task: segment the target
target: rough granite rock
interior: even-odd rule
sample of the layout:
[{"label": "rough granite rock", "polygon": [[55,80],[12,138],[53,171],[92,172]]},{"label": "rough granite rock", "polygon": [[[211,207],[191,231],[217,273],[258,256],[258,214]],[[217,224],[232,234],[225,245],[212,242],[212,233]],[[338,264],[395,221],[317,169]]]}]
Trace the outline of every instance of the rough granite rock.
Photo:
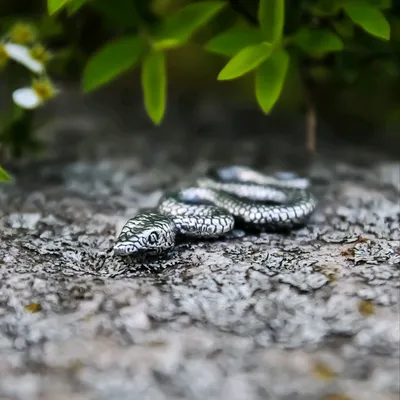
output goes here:
[{"label": "rough granite rock", "polygon": [[[309,171],[320,204],[308,227],[288,235],[271,234],[251,235],[237,239],[192,243],[179,248],[167,259],[136,265],[106,254],[123,223],[141,207],[153,207],[166,186],[184,185],[211,163],[249,163],[267,171],[279,169],[296,153],[301,137],[293,140],[284,134],[258,133],[226,132],[210,117],[205,134],[188,126],[172,112],[163,129],[155,130],[128,121],[112,127],[88,114],[84,125],[77,122],[73,132],[57,133],[58,127],[66,125],[67,116],[60,116],[48,129],[52,137],[53,157],[40,163],[31,161],[15,172],[15,183],[0,186],[0,399],[25,400],[51,399],[158,400],[170,399],[245,400],[273,399],[380,400],[398,399],[400,391],[400,298],[400,203],[400,163],[366,154],[364,166],[354,160],[364,154],[362,149],[346,149],[355,159],[344,156],[343,144],[322,146],[321,154]],[[130,126],[131,134],[126,134],[120,126]],[[69,139],[75,144],[66,148]]]}]

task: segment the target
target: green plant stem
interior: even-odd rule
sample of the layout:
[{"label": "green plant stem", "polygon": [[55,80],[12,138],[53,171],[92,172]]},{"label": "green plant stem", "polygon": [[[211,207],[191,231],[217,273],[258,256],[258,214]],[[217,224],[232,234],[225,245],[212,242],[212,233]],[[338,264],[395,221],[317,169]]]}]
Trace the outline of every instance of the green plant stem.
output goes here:
[{"label": "green plant stem", "polygon": [[239,14],[243,16],[247,21],[253,25],[258,26],[259,24],[258,19],[251,14],[238,0],[229,0],[229,1],[231,8]]}]

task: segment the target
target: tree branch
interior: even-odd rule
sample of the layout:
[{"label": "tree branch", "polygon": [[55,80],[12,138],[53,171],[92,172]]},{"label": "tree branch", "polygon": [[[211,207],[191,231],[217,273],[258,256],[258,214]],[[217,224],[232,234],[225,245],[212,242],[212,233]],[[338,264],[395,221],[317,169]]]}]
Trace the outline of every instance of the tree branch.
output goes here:
[{"label": "tree branch", "polygon": [[306,113],[306,119],[305,123],[306,133],[306,148],[309,155],[311,156],[315,155],[316,147],[317,116],[315,108],[311,101],[309,93],[305,93]]},{"label": "tree branch", "polygon": [[313,157],[316,151],[317,127],[317,114],[315,105],[313,101],[312,90],[312,85],[310,81],[304,66],[303,64],[300,68],[300,75],[302,80],[303,92],[305,108],[306,108],[305,113],[306,149],[309,156]]}]

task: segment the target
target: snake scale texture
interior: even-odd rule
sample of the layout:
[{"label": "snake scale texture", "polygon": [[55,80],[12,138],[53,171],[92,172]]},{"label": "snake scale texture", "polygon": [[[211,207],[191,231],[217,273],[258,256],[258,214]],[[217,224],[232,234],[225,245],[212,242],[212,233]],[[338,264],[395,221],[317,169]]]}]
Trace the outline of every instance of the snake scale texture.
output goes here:
[{"label": "snake scale texture", "polygon": [[210,169],[206,174],[198,179],[193,186],[165,193],[154,210],[141,212],[127,221],[120,233],[114,246],[114,254],[121,256],[130,256],[143,253],[155,255],[170,251],[180,237],[189,238],[215,238],[227,236],[237,229],[264,231],[286,231],[299,228],[305,225],[316,208],[316,201],[309,189],[309,180],[288,174],[266,175],[247,166],[233,166]]}]

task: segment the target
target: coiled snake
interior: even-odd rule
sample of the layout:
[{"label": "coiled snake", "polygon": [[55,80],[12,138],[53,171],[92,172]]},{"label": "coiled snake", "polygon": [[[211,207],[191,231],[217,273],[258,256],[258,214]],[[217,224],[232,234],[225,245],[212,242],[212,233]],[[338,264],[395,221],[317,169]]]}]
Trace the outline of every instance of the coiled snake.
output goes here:
[{"label": "coiled snake", "polygon": [[309,190],[309,182],[306,178],[265,175],[248,167],[240,166],[230,166],[209,170],[205,176],[198,179],[195,185],[166,193],[154,210],[140,213],[128,220],[122,229],[114,246],[114,255],[129,256],[143,253],[157,255],[172,249],[179,237],[214,238],[226,236],[238,229],[255,229],[259,231],[276,231],[296,229],[305,225],[316,207],[316,200]]}]

